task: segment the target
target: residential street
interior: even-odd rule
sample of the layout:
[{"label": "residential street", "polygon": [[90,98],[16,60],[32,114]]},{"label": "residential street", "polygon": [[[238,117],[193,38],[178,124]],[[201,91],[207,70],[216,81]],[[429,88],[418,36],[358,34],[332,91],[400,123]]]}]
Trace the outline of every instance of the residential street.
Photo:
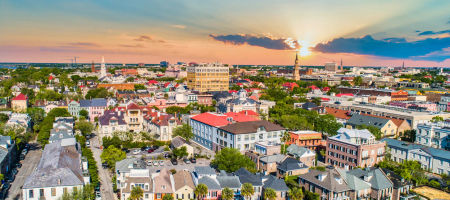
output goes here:
[{"label": "residential street", "polygon": [[108,169],[104,169],[101,165],[101,160],[100,156],[102,152],[100,149],[100,145],[97,136],[90,140],[91,144],[91,147],[90,147],[92,151],[97,164],[100,182],[101,182],[101,191],[102,199],[112,200],[113,199],[118,199],[116,195],[113,192],[112,182],[112,178]]},{"label": "residential street", "polygon": [[40,160],[42,153],[42,151],[40,147],[36,144],[32,144],[30,149],[24,160],[21,161],[22,165],[23,166],[19,169],[15,179],[12,183],[8,193],[7,200],[15,200],[24,199],[22,196],[22,189],[25,179],[31,174],[38,164]]}]

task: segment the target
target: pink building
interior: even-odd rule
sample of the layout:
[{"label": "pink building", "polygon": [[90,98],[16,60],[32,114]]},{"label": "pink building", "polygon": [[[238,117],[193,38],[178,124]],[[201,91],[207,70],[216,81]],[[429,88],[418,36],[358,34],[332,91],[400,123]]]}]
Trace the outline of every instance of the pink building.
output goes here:
[{"label": "pink building", "polygon": [[423,102],[405,101],[392,101],[391,100],[390,105],[398,107],[415,109],[420,108],[422,108],[426,110],[427,111],[437,111],[437,105],[436,103],[428,102]]},{"label": "pink building", "polygon": [[374,136],[366,129],[362,130],[342,128],[338,130],[338,134],[332,137],[327,137],[326,159],[326,163],[333,165],[337,167],[348,169],[352,169],[356,167],[368,167],[373,166],[384,159],[385,151],[385,143],[376,140]]}]

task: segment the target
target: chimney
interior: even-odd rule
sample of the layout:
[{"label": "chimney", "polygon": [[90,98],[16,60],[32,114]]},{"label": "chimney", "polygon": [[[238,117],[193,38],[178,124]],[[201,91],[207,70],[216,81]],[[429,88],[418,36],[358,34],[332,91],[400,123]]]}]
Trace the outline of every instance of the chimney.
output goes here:
[{"label": "chimney", "polygon": [[61,179],[58,178],[57,181],[57,185],[61,185]]}]

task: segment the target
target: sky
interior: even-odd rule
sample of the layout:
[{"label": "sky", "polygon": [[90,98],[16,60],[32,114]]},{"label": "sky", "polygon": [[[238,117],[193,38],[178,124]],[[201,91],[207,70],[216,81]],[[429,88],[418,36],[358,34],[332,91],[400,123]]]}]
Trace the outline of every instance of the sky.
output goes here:
[{"label": "sky", "polygon": [[400,66],[404,61],[406,66],[450,67],[450,1],[434,0],[379,0],[375,1],[349,0],[276,0],[131,0],[127,1],[119,0],[60,0],[56,1],[44,0],[0,0],[0,62],[69,62],[75,57],[81,63],[100,62],[102,55],[109,63],[158,63],[163,60],[190,62],[219,62],[231,64],[292,65],[297,51],[300,55],[300,64],[305,65],[322,65],[326,62],[338,62],[342,59],[345,66]]}]

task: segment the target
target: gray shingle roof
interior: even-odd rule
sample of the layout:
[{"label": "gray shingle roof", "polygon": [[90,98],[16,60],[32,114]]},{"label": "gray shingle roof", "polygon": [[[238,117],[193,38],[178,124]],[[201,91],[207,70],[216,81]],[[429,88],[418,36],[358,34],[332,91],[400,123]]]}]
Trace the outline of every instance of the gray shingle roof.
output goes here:
[{"label": "gray shingle roof", "polygon": [[390,147],[394,147],[399,149],[408,150],[421,149],[432,156],[435,157],[443,159],[449,159],[450,157],[450,151],[425,146],[418,144],[406,142],[394,139],[388,138],[384,138],[380,140],[386,143],[389,148]]},{"label": "gray shingle roof", "polygon": [[379,118],[371,116],[355,114],[347,121],[348,124],[356,126],[361,125],[374,126],[381,129],[383,127],[390,121],[389,119],[381,118]]},{"label": "gray shingle roof", "polygon": [[214,169],[209,166],[196,166],[195,168],[194,166],[194,171],[199,175],[216,175],[216,171]]},{"label": "gray shingle roof", "polygon": [[344,178],[348,185],[352,190],[356,190],[356,191],[360,190],[369,189],[371,188],[371,185],[368,183],[357,177],[352,174],[348,173],[348,171],[341,169],[337,169],[337,171],[341,174],[342,178]]},{"label": "gray shingle roof", "polygon": [[283,161],[283,159],[287,156],[280,154],[275,154],[273,155],[263,156],[260,158],[260,162],[267,163],[274,163]]},{"label": "gray shingle roof", "polygon": [[217,179],[222,189],[227,187],[233,189],[237,189],[241,188],[241,184],[238,176],[218,176]]},{"label": "gray shingle roof", "polygon": [[277,169],[281,170],[285,172],[290,171],[301,169],[308,168],[305,164],[293,158],[288,157],[278,165]]},{"label": "gray shingle roof", "polygon": [[299,158],[303,156],[306,153],[310,151],[312,151],[304,147],[299,146],[295,144],[291,144],[286,150],[288,153],[289,154]]},{"label": "gray shingle roof", "polygon": [[[310,170],[308,173],[300,175],[299,176],[300,179],[303,179],[314,184],[326,189],[330,191],[339,192],[347,191],[351,190],[349,186],[347,184],[343,179],[336,169],[329,169],[331,170],[326,169],[328,170],[324,172],[316,170]],[[319,175],[323,175],[324,179],[323,180],[319,180]],[[339,184],[338,180],[342,180],[341,184],[340,182]]]},{"label": "gray shingle roof", "polygon": [[271,188],[275,190],[276,191],[288,191],[289,189],[286,184],[284,180],[283,179],[279,179],[273,176],[268,176],[270,177],[266,180],[264,182],[263,188]]},{"label": "gray shingle roof", "polygon": [[205,176],[203,177],[198,180],[198,184],[205,184],[208,188],[208,190],[221,190],[221,187],[217,181],[217,180],[214,179],[208,176]]},{"label": "gray shingle roof", "polygon": [[370,169],[366,168],[366,170],[363,170],[358,168],[347,172],[363,180],[365,176],[371,177],[369,181],[367,181],[371,184],[372,188],[379,189],[384,189],[388,188],[393,187],[392,183],[379,168],[374,168]]},{"label": "gray shingle roof", "polygon": [[257,174],[254,174],[250,172],[244,168],[241,168],[235,172],[235,176],[236,174],[238,176],[241,183],[242,184],[246,183],[250,183],[254,186],[262,186],[262,179],[261,175]]}]

